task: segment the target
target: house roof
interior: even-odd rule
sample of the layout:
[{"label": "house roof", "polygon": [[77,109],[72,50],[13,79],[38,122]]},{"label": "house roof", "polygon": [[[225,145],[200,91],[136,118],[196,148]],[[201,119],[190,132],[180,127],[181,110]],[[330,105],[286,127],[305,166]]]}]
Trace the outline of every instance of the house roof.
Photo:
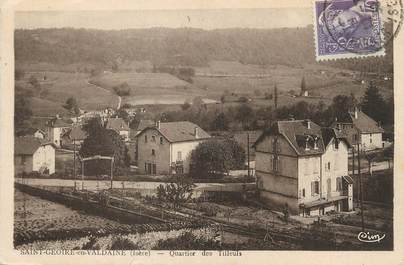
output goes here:
[{"label": "house roof", "polygon": [[117,132],[122,131],[129,131],[129,127],[127,123],[121,118],[111,118],[107,120],[106,129],[111,129],[117,131]]},{"label": "house roof", "polygon": [[72,122],[73,121],[67,121],[60,118],[55,117],[47,122],[47,126],[49,127],[58,128],[70,127]]},{"label": "house roof", "polygon": [[25,136],[23,137],[17,137],[15,138],[14,147],[14,154],[17,155],[31,155],[35,153],[40,146],[49,145],[55,146],[47,140],[43,140],[32,136]]},{"label": "house roof", "polygon": [[76,126],[74,127],[65,133],[63,137],[68,137],[69,139],[82,140],[86,139],[87,137],[87,132],[84,130],[79,126]]},{"label": "house roof", "polygon": [[[148,129],[152,128],[157,130],[170,142],[179,142],[197,140],[210,138],[210,135],[202,129],[197,125],[193,123],[186,121],[182,121],[178,122],[174,122],[160,123],[160,129],[155,126],[151,126],[144,129],[139,135]],[[198,131],[198,137],[195,136],[195,129],[199,130]]]},{"label": "house roof", "polygon": [[143,120],[140,120],[138,125],[137,127],[137,131],[141,131],[146,128],[155,125],[155,122],[152,120],[144,119],[146,120],[141,119]]},{"label": "house roof", "polygon": [[361,111],[356,111],[357,113],[357,118],[355,118],[355,111],[351,111],[343,115],[337,122],[336,120],[337,124],[339,122],[353,124],[355,128],[356,128],[362,133],[382,133],[385,131],[377,125],[379,124],[363,112]]},{"label": "house roof", "polygon": [[347,175],[348,176],[343,176],[343,179],[349,184],[353,184],[354,182],[352,177]]},{"label": "house roof", "polygon": [[28,135],[32,136],[37,132],[39,132],[43,134],[44,135],[46,135],[45,131],[42,131],[44,130],[38,128],[34,128],[30,127],[31,128],[24,128],[16,131],[16,135],[19,136],[28,136]]},{"label": "house roof", "polygon": [[[345,137],[336,130],[331,128],[322,128],[315,123],[309,120],[290,120],[286,121],[276,121],[268,130],[264,131],[254,144],[253,146],[255,146],[264,139],[265,135],[279,135],[284,136],[296,153],[299,156],[321,154],[325,152],[326,146],[330,143],[331,139],[336,138],[345,141],[349,145],[349,144]],[[308,123],[310,123],[310,127],[309,129]],[[306,148],[307,145],[310,148]]]},{"label": "house roof", "polygon": [[352,147],[351,143],[348,140],[345,133],[341,130],[334,128],[326,127],[328,128],[323,128],[321,129],[322,133],[323,141],[326,147],[331,141],[331,140],[335,138],[346,143],[348,147]]}]

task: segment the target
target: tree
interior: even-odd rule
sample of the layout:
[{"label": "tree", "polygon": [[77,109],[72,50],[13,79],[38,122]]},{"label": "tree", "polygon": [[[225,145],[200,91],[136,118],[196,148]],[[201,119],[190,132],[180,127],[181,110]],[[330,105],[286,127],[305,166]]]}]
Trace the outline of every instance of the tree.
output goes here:
[{"label": "tree", "polygon": [[121,108],[118,110],[117,110],[116,114],[118,118],[122,118],[126,123],[130,124],[131,119],[129,114],[125,109]]},{"label": "tree", "polygon": [[31,102],[28,98],[22,95],[16,94],[15,99],[15,109],[14,118],[15,126],[18,127],[23,125],[25,121],[29,120],[30,119],[32,115]]},{"label": "tree", "polygon": [[303,92],[307,90],[306,85],[305,77],[303,75],[301,82],[300,89],[301,87],[301,92]]},{"label": "tree", "polygon": [[227,139],[229,140],[212,140],[199,144],[196,149],[193,150],[191,154],[191,162],[190,175],[195,178],[218,178],[222,177],[224,173],[228,173],[229,170],[234,169],[240,169],[244,165],[245,157],[245,151],[238,143],[233,140]]},{"label": "tree", "polygon": [[373,165],[373,161],[379,157],[379,153],[367,151],[364,151],[363,153],[363,157],[367,160],[368,164],[368,171],[371,176],[373,173],[372,167]]},{"label": "tree", "polygon": [[386,115],[387,113],[387,107],[382,95],[380,93],[378,88],[371,82],[367,88],[367,89],[362,100],[361,107],[362,105],[362,111],[376,121],[380,122],[380,120],[383,124],[387,123]]},{"label": "tree", "polygon": [[246,125],[253,119],[253,115],[254,111],[253,110],[250,106],[246,104],[243,104],[239,106],[236,111],[236,119],[241,122],[244,128],[248,126]]},{"label": "tree", "polygon": [[78,105],[77,100],[73,97],[69,97],[66,101],[65,105],[63,107],[68,110],[72,113],[76,114],[76,115],[80,114],[80,109]]},{"label": "tree", "polygon": [[187,177],[182,175],[178,175],[173,177],[170,181],[170,183],[164,184],[160,184],[157,188],[157,198],[163,202],[167,202],[171,203],[174,209],[178,208],[178,206],[189,201],[192,197],[195,185],[191,179]]},{"label": "tree", "polygon": [[181,105],[181,109],[184,111],[188,110],[191,106],[192,105],[188,102],[184,102],[184,103],[185,104]]},{"label": "tree", "polygon": [[[84,141],[80,150],[80,155],[83,157],[87,157],[97,155],[110,156],[114,156],[114,170],[115,174],[121,174],[129,165],[130,158],[129,157],[127,147],[117,132],[107,129],[103,126],[100,118],[93,118],[82,128],[87,132],[88,136]],[[97,161],[86,162],[85,169],[88,170],[85,174],[92,174],[96,175],[105,174],[109,174],[110,166],[110,161],[101,160]]]},{"label": "tree", "polygon": [[218,130],[227,130],[229,126],[229,121],[225,114],[226,113],[221,112],[215,117],[211,124],[211,129],[215,131]]}]

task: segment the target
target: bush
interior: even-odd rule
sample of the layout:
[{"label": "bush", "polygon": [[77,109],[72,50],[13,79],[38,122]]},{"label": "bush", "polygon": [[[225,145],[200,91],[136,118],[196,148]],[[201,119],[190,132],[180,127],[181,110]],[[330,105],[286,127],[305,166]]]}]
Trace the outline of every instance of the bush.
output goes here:
[{"label": "bush", "polygon": [[221,249],[220,243],[210,238],[209,239],[195,236],[192,232],[186,231],[181,234],[178,238],[171,238],[163,240],[159,240],[154,248],[160,250],[191,250],[200,249],[207,250],[205,249],[212,250],[216,250]]},{"label": "bush", "polygon": [[112,242],[111,245],[109,249],[112,250],[137,250],[141,248],[135,244],[130,240],[128,238],[124,238],[120,236],[119,236],[112,238]]}]

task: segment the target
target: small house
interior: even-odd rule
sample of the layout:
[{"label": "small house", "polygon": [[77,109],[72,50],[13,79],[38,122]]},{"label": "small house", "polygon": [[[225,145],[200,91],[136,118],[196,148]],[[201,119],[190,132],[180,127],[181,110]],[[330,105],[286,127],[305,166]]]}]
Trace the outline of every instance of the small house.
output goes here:
[{"label": "small house", "polygon": [[55,172],[55,144],[52,143],[46,140],[44,140],[31,136],[26,136],[22,137],[16,137],[14,145],[14,160],[15,174],[27,173],[34,172],[38,172],[47,174],[51,174]]},{"label": "small house", "polygon": [[168,122],[164,123],[159,121],[153,126],[145,127],[137,136],[138,152],[138,167],[146,174],[177,174],[188,173],[191,159],[191,152],[201,143],[210,138],[210,135],[195,124],[187,121],[175,122]]}]

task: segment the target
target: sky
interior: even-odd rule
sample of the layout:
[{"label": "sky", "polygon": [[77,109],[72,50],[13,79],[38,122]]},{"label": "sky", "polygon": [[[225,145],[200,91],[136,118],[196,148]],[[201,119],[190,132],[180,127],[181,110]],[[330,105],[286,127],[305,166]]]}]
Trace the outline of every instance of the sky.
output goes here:
[{"label": "sky", "polygon": [[159,10],[155,9],[133,10],[94,10],[90,11],[82,10],[65,10],[27,11],[23,10],[15,12],[15,27],[19,29],[52,28],[60,28],[65,27],[103,29],[107,30],[116,29],[141,28],[161,27],[176,28],[186,27],[207,29],[236,28],[269,28],[292,27],[304,27],[312,23],[312,13],[310,7],[292,7],[288,8],[230,8],[200,9],[171,9]]}]

